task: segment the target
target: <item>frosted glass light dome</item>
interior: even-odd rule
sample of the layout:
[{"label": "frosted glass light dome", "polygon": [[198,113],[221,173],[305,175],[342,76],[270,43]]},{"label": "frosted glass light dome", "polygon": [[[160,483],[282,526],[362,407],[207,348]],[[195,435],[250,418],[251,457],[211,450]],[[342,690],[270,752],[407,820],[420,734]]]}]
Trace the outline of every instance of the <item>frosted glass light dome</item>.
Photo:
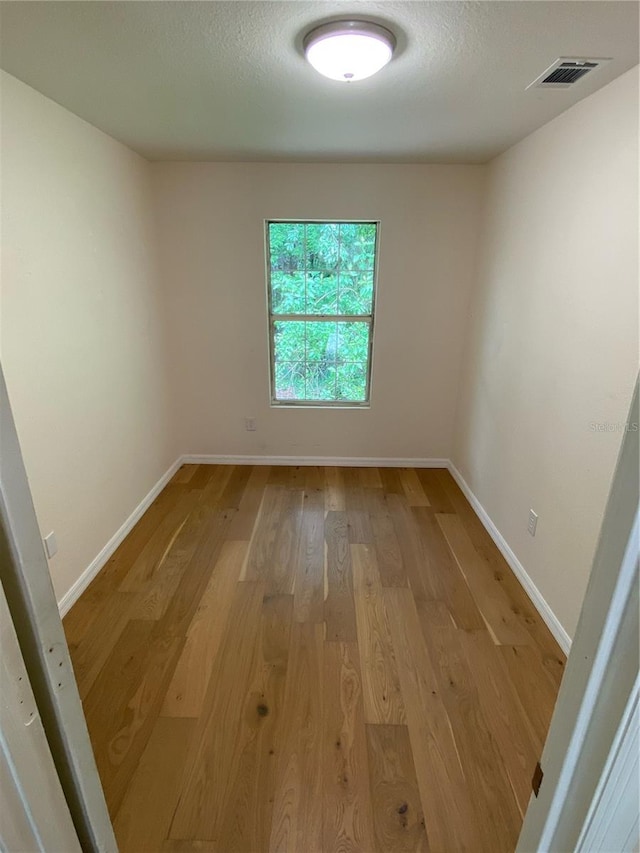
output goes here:
[{"label": "frosted glass light dome", "polygon": [[389,30],[379,25],[362,21],[339,21],[318,26],[308,33],[304,41],[305,57],[318,72],[331,79],[344,82],[351,82],[364,79],[378,72],[391,60],[395,46],[395,37]]}]

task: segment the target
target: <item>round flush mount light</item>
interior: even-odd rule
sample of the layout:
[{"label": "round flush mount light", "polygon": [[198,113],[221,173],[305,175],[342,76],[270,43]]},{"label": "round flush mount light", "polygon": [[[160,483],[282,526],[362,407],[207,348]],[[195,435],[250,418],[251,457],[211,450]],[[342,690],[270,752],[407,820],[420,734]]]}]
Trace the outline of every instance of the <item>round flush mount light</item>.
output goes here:
[{"label": "round flush mount light", "polygon": [[353,20],[345,20],[320,25],[311,30],[306,36],[303,43],[306,58],[317,71],[330,79],[346,82],[351,82],[364,79],[378,72],[391,60],[396,44],[395,37],[391,31],[380,25],[365,21]]}]

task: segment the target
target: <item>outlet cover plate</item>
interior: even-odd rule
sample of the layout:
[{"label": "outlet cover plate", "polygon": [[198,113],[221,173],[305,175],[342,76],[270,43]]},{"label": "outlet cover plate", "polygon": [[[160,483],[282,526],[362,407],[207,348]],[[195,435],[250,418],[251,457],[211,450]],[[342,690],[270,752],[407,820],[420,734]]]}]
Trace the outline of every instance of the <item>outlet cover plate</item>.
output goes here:
[{"label": "outlet cover plate", "polygon": [[58,552],[57,540],[54,532],[52,531],[43,540],[45,549],[48,559],[51,559]]}]

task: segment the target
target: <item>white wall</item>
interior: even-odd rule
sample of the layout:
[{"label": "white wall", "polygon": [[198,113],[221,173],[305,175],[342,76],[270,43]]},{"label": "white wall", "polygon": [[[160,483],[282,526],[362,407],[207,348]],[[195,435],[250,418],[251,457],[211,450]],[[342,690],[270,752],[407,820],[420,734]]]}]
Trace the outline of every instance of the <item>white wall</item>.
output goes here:
[{"label": "white wall", "polygon": [[[615,426],[626,421],[638,364],[638,73],[636,68],[581,102],[490,164],[479,266],[457,420],[458,432],[453,459],[465,479],[569,634],[573,635],[586,586],[622,434]],[[537,536],[531,539],[526,530],[530,506],[539,514]],[[615,425],[600,432],[593,424]]]},{"label": "white wall", "polygon": [[2,256],[0,350],[3,367],[42,534],[56,531],[60,551],[50,564],[56,594],[61,598],[174,460],[177,452],[171,435],[161,307],[158,288],[149,164],[131,151],[9,75],[2,74],[2,172],[1,195]]},{"label": "white wall", "polygon": [[[314,456],[449,457],[463,341],[463,324],[473,273],[484,167],[468,166],[174,163],[153,165],[159,221],[163,273],[171,323],[172,376],[180,425],[180,450],[187,453]],[[381,219],[380,253],[371,401],[369,410],[270,409],[264,242],[264,220],[268,218],[333,219]],[[257,432],[244,431],[244,416],[257,417]]]}]

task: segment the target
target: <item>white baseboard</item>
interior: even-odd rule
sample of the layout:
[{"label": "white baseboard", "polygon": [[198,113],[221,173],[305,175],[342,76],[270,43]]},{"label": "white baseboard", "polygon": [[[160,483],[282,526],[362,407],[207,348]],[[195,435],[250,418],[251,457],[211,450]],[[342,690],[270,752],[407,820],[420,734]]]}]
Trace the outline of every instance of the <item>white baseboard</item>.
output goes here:
[{"label": "white baseboard", "polygon": [[182,463],[182,458],[178,458],[162,476],[93,560],[58,603],[59,612],[62,618],[66,614],[110,558],[121,543],[174,475]]},{"label": "white baseboard", "polygon": [[285,466],[323,466],[356,467],[404,467],[427,468],[447,468],[449,464],[449,459],[429,458],[393,458],[371,457],[282,456],[222,455],[208,455],[186,454],[181,458],[181,463],[202,464],[233,464]]},{"label": "white baseboard", "polygon": [[539,613],[565,654],[569,654],[572,641],[553,611],[509,545],[467,483],[453,463],[449,461],[448,468],[454,478],[477,515]]}]

